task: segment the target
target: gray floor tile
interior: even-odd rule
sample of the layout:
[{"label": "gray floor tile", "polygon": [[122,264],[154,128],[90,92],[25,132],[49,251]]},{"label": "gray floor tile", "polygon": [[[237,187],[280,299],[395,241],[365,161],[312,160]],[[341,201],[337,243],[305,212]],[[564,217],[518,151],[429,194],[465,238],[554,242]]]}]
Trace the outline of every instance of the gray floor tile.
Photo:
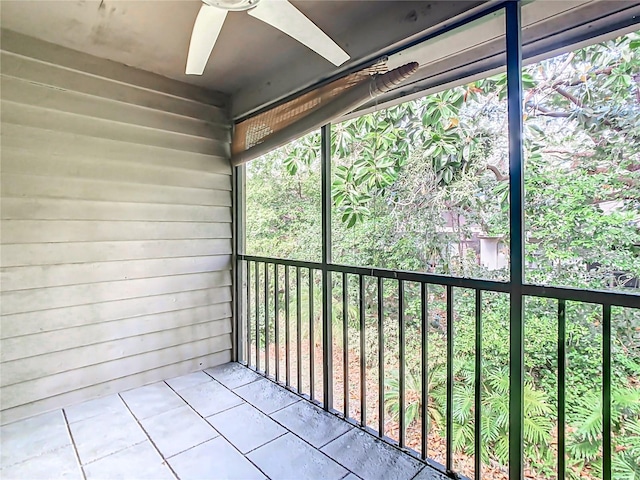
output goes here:
[{"label": "gray floor tile", "polygon": [[184,399],[190,405],[203,417],[207,417],[227,409],[243,403],[242,399],[214,380],[180,391],[180,394]]},{"label": "gray floor tile", "polygon": [[272,479],[313,480],[321,479],[326,480],[339,480],[347,474],[347,470],[291,433],[289,433],[247,454],[247,457],[253,462]]},{"label": "gray floor tile", "polygon": [[175,480],[175,477],[162,458],[153,447],[149,441],[144,442],[103,458],[84,467],[87,480],[95,479],[116,480],[122,479],[151,480]]},{"label": "gray floor tile", "polygon": [[246,403],[233,408],[207,418],[207,419],[224,437],[243,453],[246,453],[287,432],[287,430],[283,428],[267,416],[252,406]]},{"label": "gray floor tile", "polygon": [[80,404],[71,406],[64,409],[68,422],[71,423],[84,420],[107,413],[121,413],[126,412],[127,408],[121,398],[116,394],[84,402]]},{"label": "gray floor tile", "polygon": [[244,386],[234,389],[235,393],[265,413],[270,414],[276,411],[300,400],[297,396],[272,382],[266,379],[262,379]]},{"label": "gray floor tile", "polygon": [[422,468],[423,464],[366,433],[358,429],[353,429],[325,446],[321,450],[365,480],[409,480]]},{"label": "gray floor tile", "polygon": [[248,368],[238,363],[232,362],[204,370],[215,379],[227,387],[233,389],[255,381],[263,377],[252,371]]},{"label": "gray floor tile", "polygon": [[188,406],[184,406],[140,421],[148,435],[165,458],[172,456],[213,438],[219,435],[211,426]]},{"label": "gray floor tile", "polygon": [[[238,364],[231,363],[208,370],[217,380],[201,371],[123,393],[90,401],[66,408],[65,412],[87,479],[149,478],[153,479],[176,478],[166,462],[175,468],[180,480],[209,478],[266,479],[265,474],[274,479],[383,480],[446,480],[446,476],[357,429]],[[50,478],[81,479],[82,474],[62,412],[54,412],[0,427],[1,453],[0,478],[11,480]],[[235,388],[231,391],[220,382]],[[169,460],[165,461],[155,448]]]},{"label": "gray floor tile", "polygon": [[350,425],[331,414],[327,413],[308,402],[302,401],[293,404],[273,414],[272,417],[277,421],[315,447],[318,448],[328,443],[352,428]]},{"label": "gray floor tile", "polygon": [[0,428],[0,465],[4,468],[24,461],[28,459],[60,448],[71,444],[62,410],[52,412],[5,425]]},{"label": "gray floor tile", "polygon": [[127,391],[120,395],[131,410],[138,419],[147,418],[184,405],[184,403],[177,394],[170,389],[163,381],[153,384]]},{"label": "gray floor tile", "polygon": [[171,388],[177,391],[183,390],[203,383],[212,381],[211,377],[204,372],[200,371],[201,372],[196,372],[186,375],[178,377],[173,378],[165,381]]},{"label": "gray floor tile", "polygon": [[416,476],[415,476],[413,480],[449,480],[449,477],[442,473],[434,469],[429,466],[425,466],[421,472]]},{"label": "gray floor tile", "polygon": [[70,429],[81,461],[83,465],[147,440],[148,438],[129,411],[122,413],[109,413],[70,424]]},{"label": "gray floor tile", "polygon": [[82,473],[74,452],[73,446],[70,444],[56,450],[29,459],[23,462],[4,469],[0,470],[0,477],[4,480],[22,480],[27,479],[32,480],[69,479],[73,479],[82,480]]},{"label": "gray floor tile", "polygon": [[242,455],[222,437],[218,437],[167,460],[181,480],[192,480],[212,479],[221,480],[225,479],[232,480],[244,480],[265,479],[264,475]]}]

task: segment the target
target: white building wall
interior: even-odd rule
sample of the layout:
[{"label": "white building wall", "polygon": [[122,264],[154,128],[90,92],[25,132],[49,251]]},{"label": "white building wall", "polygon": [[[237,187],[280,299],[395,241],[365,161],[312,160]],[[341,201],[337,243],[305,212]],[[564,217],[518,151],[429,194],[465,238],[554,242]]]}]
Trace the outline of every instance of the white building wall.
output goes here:
[{"label": "white building wall", "polygon": [[1,46],[1,273],[0,390],[2,423],[226,362],[231,358],[231,169],[229,165],[230,125],[223,96],[3,30]]}]

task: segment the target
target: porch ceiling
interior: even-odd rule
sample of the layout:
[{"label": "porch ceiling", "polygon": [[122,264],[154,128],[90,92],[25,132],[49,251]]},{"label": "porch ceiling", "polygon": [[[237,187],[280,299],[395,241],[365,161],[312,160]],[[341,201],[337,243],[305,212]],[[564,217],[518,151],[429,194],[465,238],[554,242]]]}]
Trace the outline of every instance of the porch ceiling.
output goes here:
[{"label": "porch ceiling", "polygon": [[[2,0],[1,4],[1,27],[59,45],[156,73],[164,76],[232,95],[234,116],[244,114],[268,102],[336,73],[337,68],[290,37],[242,12],[232,13],[228,17],[203,76],[188,76],[183,73],[191,31],[201,0],[140,1],[132,0],[30,0]],[[351,59],[340,68],[344,69],[448,19],[483,3],[478,1],[440,2],[379,0],[375,1],[333,0],[291,0],[294,4],[350,54]]]}]

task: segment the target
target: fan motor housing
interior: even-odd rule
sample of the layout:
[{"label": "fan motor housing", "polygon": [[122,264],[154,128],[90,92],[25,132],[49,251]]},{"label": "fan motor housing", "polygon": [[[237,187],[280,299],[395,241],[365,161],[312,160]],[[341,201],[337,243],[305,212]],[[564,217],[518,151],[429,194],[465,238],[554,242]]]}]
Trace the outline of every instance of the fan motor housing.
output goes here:
[{"label": "fan motor housing", "polygon": [[243,11],[248,10],[256,6],[261,0],[202,0],[207,4],[211,6],[216,7],[230,11]]}]

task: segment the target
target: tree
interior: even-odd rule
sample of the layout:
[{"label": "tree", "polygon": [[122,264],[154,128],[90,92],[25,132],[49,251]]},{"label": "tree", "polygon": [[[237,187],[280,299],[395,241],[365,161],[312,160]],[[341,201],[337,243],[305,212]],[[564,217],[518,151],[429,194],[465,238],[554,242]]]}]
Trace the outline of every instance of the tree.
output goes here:
[{"label": "tree", "polygon": [[[491,278],[506,278],[507,271],[488,271],[479,265],[473,250],[464,246],[479,234],[508,237],[508,168],[506,124],[506,75],[501,74],[333,126],[333,258],[338,263]],[[523,73],[525,120],[526,281],[534,283],[557,284],[585,288],[633,288],[640,274],[640,38],[635,33],[527,66]],[[320,172],[317,134],[293,143],[248,167],[249,212],[247,234],[251,253],[318,260],[320,249]],[[601,366],[601,311],[587,304],[567,302],[569,375],[567,387],[570,463],[576,476],[585,479],[597,468],[598,426],[587,412],[597,411]],[[527,303],[525,320],[527,395],[532,405],[527,460],[542,479],[553,470],[552,448],[544,445],[552,436],[549,413],[556,400],[556,303],[537,298]],[[636,390],[640,377],[640,314],[637,309],[614,309],[613,363],[617,405],[625,405],[628,389]],[[500,373],[507,363],[508,297],[497,294],[484,297],[484,393],[500,397]],[[473,297],[458,290],[455,297],[456,395],[472,386],[474,345]],[[633,464],[638,455],[640,414],[637,408],[621,408],[616,413],[615,440],[620,447],[614,459],[617,476],[637,479]],[[416,367],[420,362],[419,298],[407,285],[407,362],[411,388],[420,391]],[[446,356],[443,320],[446,310],[444,293],[436,289],[430,293],[429,356],[440,366]],[[504,463],[505,432],[499,402],[487,400],[485,429],[491,462]],[[462,408],[456,418],[456,451],[469,452],[470,410]],[[436,368],[428,379],[434,384],[429,413],[435,429],[442,422],[441,379]],[[386,404],[391,414],[398,414],[398,381],[392,377],[387,386]],[[389,300],[389,316],[396,315],[397,297]],[[368,332],[375,332],[375,318],[367,316]],[[410,416],[415,419],[420,410],[410,401]],[[367,302],[375,302],[375,292],[367,290]],[[390,350],[397,336],[389,332]]]}]

